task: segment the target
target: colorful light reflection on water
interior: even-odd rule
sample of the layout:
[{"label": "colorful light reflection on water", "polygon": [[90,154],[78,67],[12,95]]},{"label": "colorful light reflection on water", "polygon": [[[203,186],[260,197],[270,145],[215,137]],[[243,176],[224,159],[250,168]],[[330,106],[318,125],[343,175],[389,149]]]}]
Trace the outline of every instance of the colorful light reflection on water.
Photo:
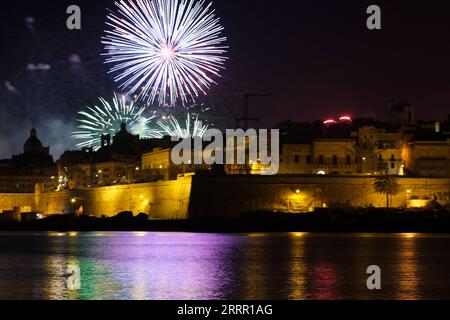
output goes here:
[{"label": "colorful light reflection on water", "polygon": [[[200,234],[184,233],[106,232],[72,233],[0,233],[0,299],[195,299],[421,299],[450,299],[450,292],[446,286],[450,267],[450,236],[443,235],[403,234],[322,234],[318,233],[252,234]],[[366,268],[373,264],[381,265],[382,273],[382,292],[369,291],[366,287]]]}]

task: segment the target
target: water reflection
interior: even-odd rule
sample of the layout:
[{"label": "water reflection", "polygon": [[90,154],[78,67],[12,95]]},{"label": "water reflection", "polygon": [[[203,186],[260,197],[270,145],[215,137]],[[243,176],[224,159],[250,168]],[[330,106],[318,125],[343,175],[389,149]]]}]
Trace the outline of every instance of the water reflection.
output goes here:
[{"label": "water reflection", "polygon": [[308,234],[302,233],[293,233],[289,235],[291,239],[290,254],[291,258],[289,268],[289,273],[288,277],[290,281],[290,285],[289,294],[288,298],[292,300],[303,300],[307,298],[306,293],[307,290],[306,285],[307,270],[305,260],[305,236]]},{"label": "water reflection", "polygon": [[[445,235],[393,234],[327,234],[305,233],[267,234],[228,234],[150,233],[141,232],[121,233],[0,233],[0,299],[246,299],[420,299],[441,299],[450,298],[446,285],[447,276],[450,270],[450,237]],[[379,265],[382,271],[382,291],[369,291],[366,286],[367,267],[374,264]]]},{"label": "water reflection", "polygon": [[397,298],[403,300],[409,300],[422,299],[418,289],[418,285],[420,277],[418,274],[417,245],[418,241],[417,236],[419,235],[410,233],[400,235],[399,249],[398,252],[399,256],[398,261],[398,274],[397,272],[398,285]]},{"label": "water reflection", "polygon": [[43,289],[44,299],[60,300],[67,298],[65,294],[66,292],[66,280],[64,276],[66,269],[66,258],[61,255],[50,255],[45,258],[44,263],[44,269],[46,272],[46,280],[43,284]]}]

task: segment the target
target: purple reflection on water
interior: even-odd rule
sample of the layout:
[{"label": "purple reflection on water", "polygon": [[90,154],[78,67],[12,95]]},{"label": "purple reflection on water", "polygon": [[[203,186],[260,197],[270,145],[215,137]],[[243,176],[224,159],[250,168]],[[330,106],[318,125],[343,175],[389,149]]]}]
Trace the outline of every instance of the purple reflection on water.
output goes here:
[{"label": "purple reflection on water", "polygon": [[[450,272],[450,235],[332,234],[311,233],[249,234],[215,234],[114,232],[92,233],[0,233],[0,299],[400,299],[450,299],[446,281]],[[373,264],[381,265],[382,273],[382,291],[369,291],[366,286],[366,268]]]},{"label": "purple reflection on water", "polygon": [[[87,255],[96,257],[97,262],[107,266],[108,273],[112,274],[112,279],[108,280],[115,286],[121,288],[121,293],[126,293],[126,297],[132,299],[219,299],[226,298],[222,289],[232,279],[227,267],[232,259],[232,255],[245,240],[245,236],[232,236],[212,234],[197,235],[185,233],[166,234],[162,233],[123,233],[116,236],[104,238],[100,241],[95,241],[96,245],[85,248]],[[93,236],[88,234],[87,238]]]}]

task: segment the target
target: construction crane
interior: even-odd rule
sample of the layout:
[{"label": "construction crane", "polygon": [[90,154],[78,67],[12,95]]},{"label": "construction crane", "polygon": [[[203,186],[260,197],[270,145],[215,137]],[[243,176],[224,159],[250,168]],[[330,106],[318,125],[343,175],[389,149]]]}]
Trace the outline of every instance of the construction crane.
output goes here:
[{"label": "construction crane", "polygon": [[249,115],[249,103],[250,97],[269,97],[272,95],[268,93],[266,93],[246,92],[248,93],[243,93],[242,95],[244,98],[244,111],[243,118],[237,118],[236,121],[237,127],[239,127],[242,121],[244,124],[244,129],[248,129],[249,123],[251,121],[256,122],[260,120],[257,118],[250,118]]}]

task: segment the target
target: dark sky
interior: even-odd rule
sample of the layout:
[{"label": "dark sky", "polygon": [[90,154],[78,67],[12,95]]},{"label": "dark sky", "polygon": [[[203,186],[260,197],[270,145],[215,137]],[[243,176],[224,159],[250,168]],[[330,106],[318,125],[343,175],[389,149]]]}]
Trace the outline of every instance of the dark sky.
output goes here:
[{"label": "dark sky", "polygon": [[[446,1],[383,1],[293,0],[277,1],[255,0],[212,0],[224,27],[230,48],[226,71],[206,99],[231,118],[241,113],[242,100],[238,95],[245,90],[271,92],[272,98],[251,100],[251,113],[261,119],[260,126],[271,126],[282,120],[309,121],[349,113],[356,117],[371,116],[383,117],[390,102],[406,99],[415,105],[420,119],[444,119],[450,112],[450,4]],[[103,32],[107,8],[114,8],[113,0],[32,0],[17,0],[2,3],[0,15],[1,32],[0,97],[0,114],[4,123],[14,123],[14,127],[5,125],[0,128],[0,157],[19,150],[30,125],[43,129],[42,140],[59,150],[70,147],[70,130],[79,107],[94,103],[97,96],[110,94],[117,88],[102,63],[100,38]],[[45,61],[52,65],[54,76],[46,79],[33,79],[34,88],[30,89],[24,68],[29,59]],[[65,12],[69,4],[78,4],[82,10],[82,31],[68,31],[65,26],[67,16]],[[382,31],[369,31],[366,27],[366,9],[369,4],[378,4],[382,10]],[[29,96],[17,101],[6,98],[4,82],[9,80],[12,85],[22,86]],[[78,54],[84,63],[78,69],[72,68],[68,61],[70,54]],[[25,17],[35,17],[35,31],[26,28],[24,21]],[[45,119],[51,119],[50,124],[44,124]]]}]

